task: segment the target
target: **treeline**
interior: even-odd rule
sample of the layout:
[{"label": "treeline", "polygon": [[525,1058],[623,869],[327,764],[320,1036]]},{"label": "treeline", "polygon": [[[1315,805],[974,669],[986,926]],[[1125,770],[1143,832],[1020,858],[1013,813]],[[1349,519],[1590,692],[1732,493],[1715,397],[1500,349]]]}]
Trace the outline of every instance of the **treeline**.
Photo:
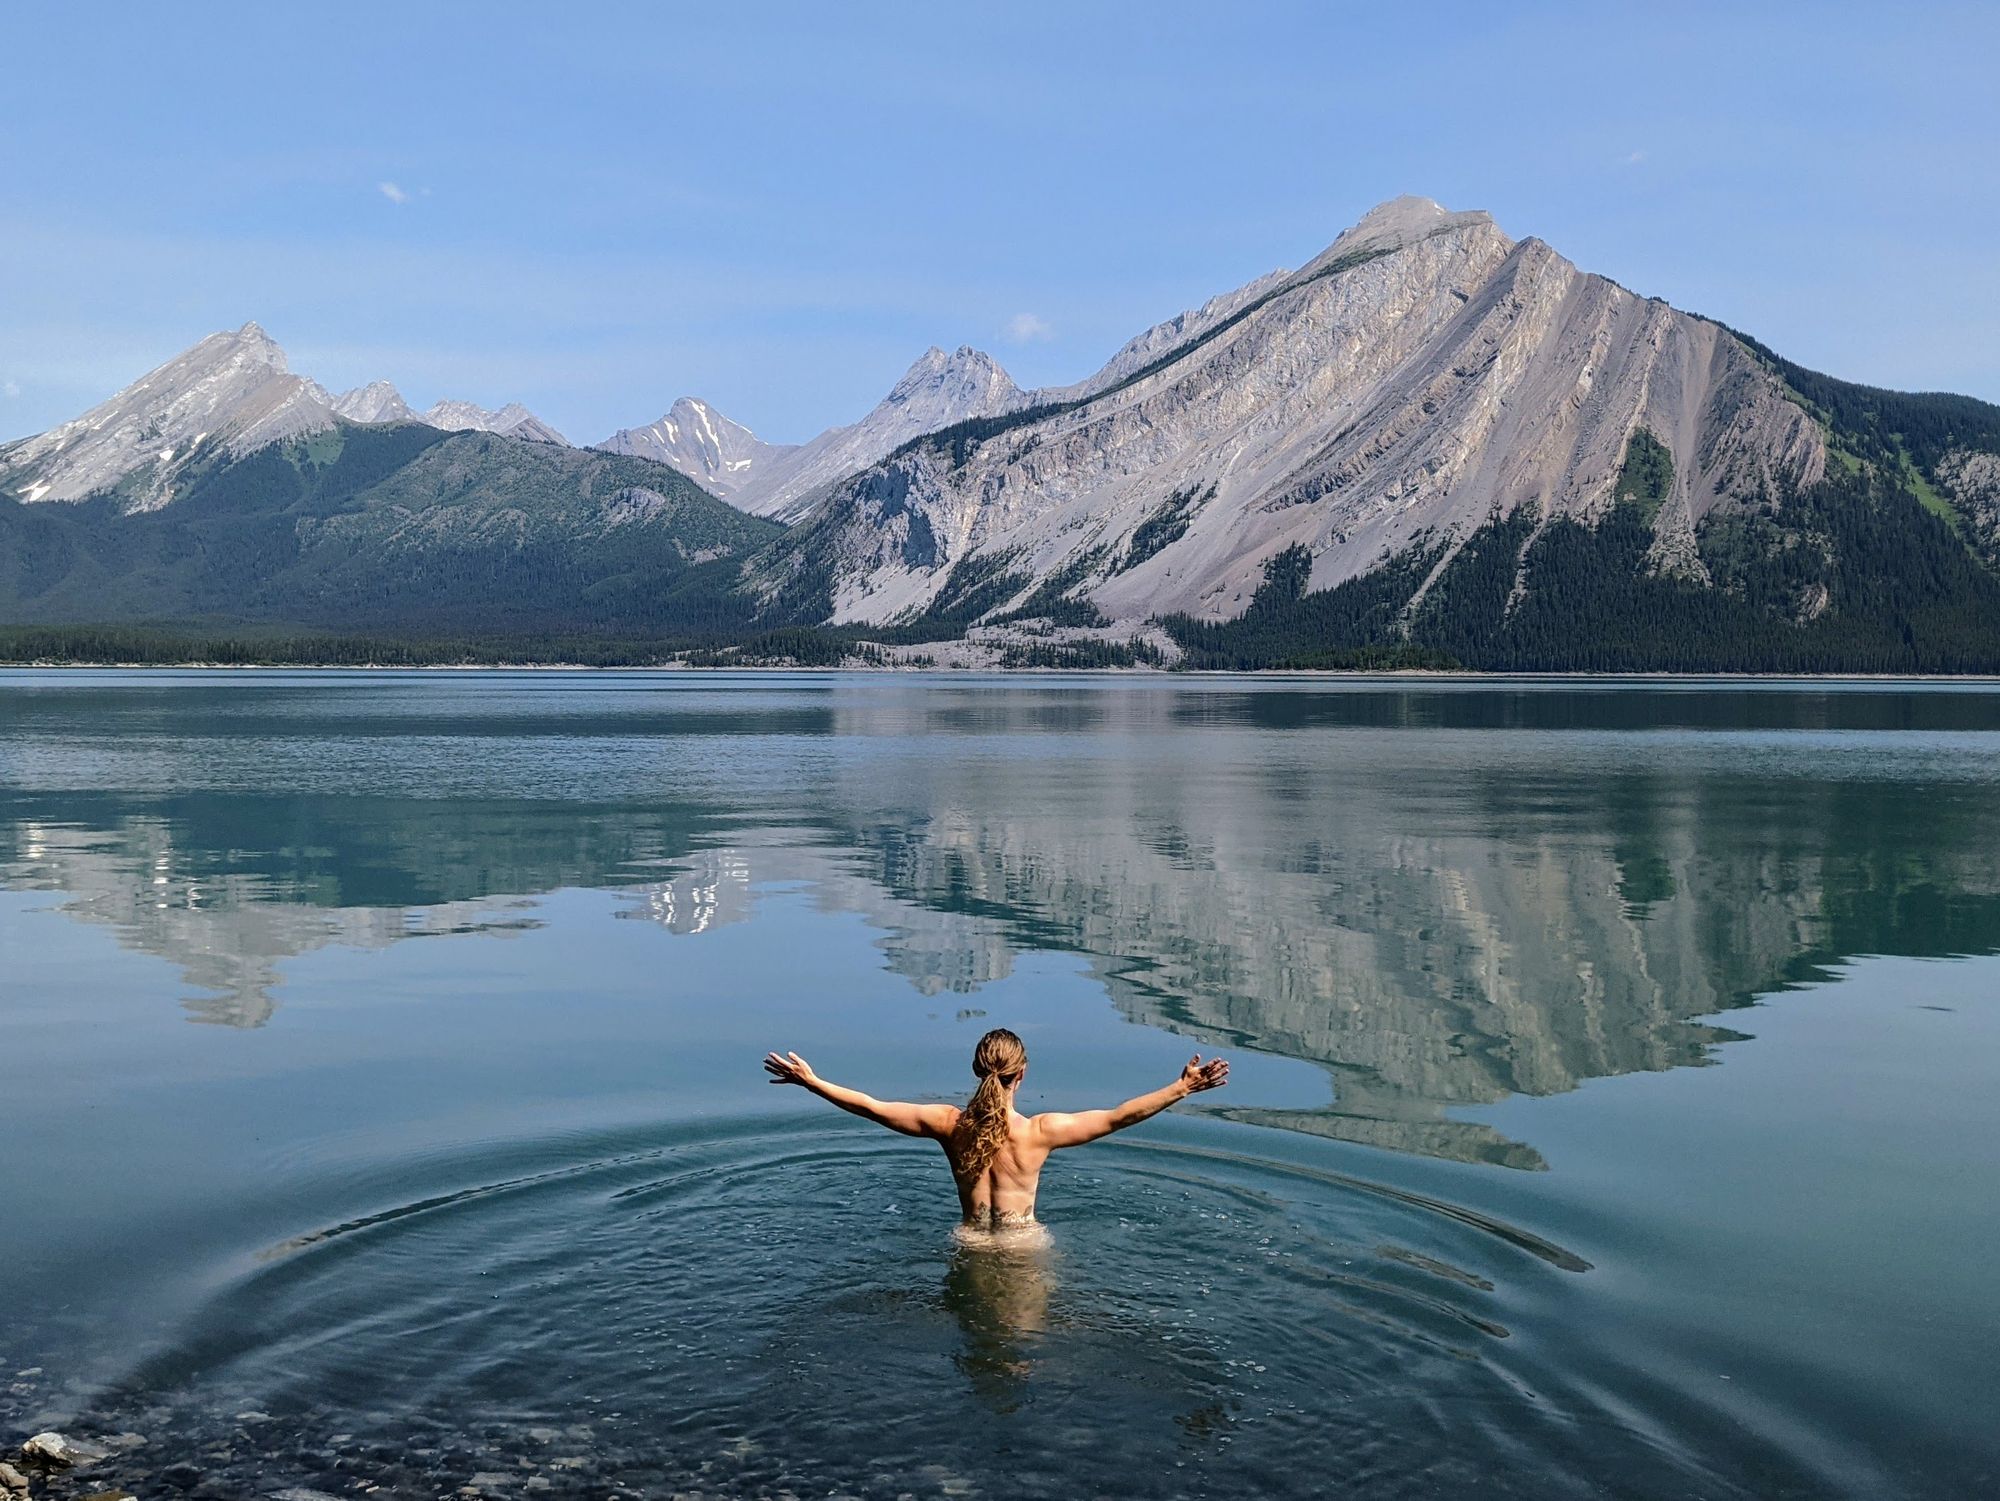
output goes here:
[{"label": "treeline", "polygon": [[1011,644],[1002,649],[1000,666],[1011,669],[1091,670],[1144,667],[1160,668],[1168,666],[1164,652],[1140,636],[1122,642],[1099,638]]},{"label": "treeline", "polygon": [[1461,665],[1450,653],[1427,644],[1406,641],[1397,634],[1401,613],[1440,554],[1435,546],[1420,543],[1375,571],[1323,591],[1308,592],[1311,557],[1302,545],[1286,549],[1266,564],[1266,577],[1243,616],[1223,622],[1205,622],[1186,615],[1169,616],[1160,623],[1183,652],[1183,666],[1204,670],[1372,670],[1445,669]]},{"label": "treeline", "polygon": [[1618,504],[1596,527],[1565,517],[1542,524],[1525,508],[1489,519],[1424,587],[1444,552],[1424,542],[1374,572],[1326,590],[1306,592],[1310,555],[1295,547],[1273,559],[1247,613],[1220,624],[1175,617],[1162,622],[1194,666],[1226,669],[1443,667],[1532,672],[2000,673],[2000,580],[1980,565],[1950,528],[1889,474],[1874,468],[1839,475],[1770,507],[1713,520],[1700,533],[1700,556],[1710,582],[1664,575],[1649,566],[1651,487]]},{"label": "treeline", "polygon": [[1757,354],[1822,417],[1842,442],[1859,456],[1895,467],[1899,456],[1905,455],[1927,476],[1943,455],[1959,447],[2000,453],[2000,406],[1963,395],[1931,392],[1902,392],[1847,382],[1795,364],[1749,336],[1732,329],[1728,331]]},{"label": "treeline", "polygon": [[555,635],[504,639],[472,640],[300,634],[237,635],[117,626],[0,626],[0,664],[76,663],[160,665],[421,667],[526,664],[571,664],[608,667],[660,665],[674,660],[687,649],[675,642],[610,640],[586,635]]}]

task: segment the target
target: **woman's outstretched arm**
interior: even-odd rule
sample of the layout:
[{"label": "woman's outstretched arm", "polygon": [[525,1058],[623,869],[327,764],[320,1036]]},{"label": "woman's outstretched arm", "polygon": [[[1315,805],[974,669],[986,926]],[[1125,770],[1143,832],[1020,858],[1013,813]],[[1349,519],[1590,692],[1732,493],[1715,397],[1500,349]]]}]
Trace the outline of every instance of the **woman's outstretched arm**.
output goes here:
[{"label": "woman's outstretched arm", "polygon": [[794,1084],[804,1088],[844,1110],[903,1134],[941,1138],[949,1135],[959,1111],[947,1104],[923,1104],[879,1100],[862,1092],[831,1083],[818,1077],[807,1062],[796,1053],[770,1053],[763,1062],[771,1084]]},{"label": "woman's outstretched arm", "polygon": [[1035,1117],[1035,1127],[1042,1142],[1050,1149],[1066,1148],[1091,1142],[1154,1116],[1191,1094],[1226,1085],[1229,1066],[1226,1060],[1217,1057],[1204,1064],[1197,1054],[1173,1083],[1112,1108],[1075,1113],[1046,1113]]}]

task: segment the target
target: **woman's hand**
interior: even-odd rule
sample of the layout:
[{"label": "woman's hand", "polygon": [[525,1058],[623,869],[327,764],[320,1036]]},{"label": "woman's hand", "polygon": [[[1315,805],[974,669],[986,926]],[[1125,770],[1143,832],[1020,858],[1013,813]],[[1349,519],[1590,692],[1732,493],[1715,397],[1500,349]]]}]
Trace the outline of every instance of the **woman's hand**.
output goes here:
[{"label": "woman's hand", "polygon": [[1197,1053],[1184,1068],[1179,1080],[1189,1095],[1226,1085],[1230,1065],[1224,1058],[1214,1058],[1205,1064]]},{"label": "woman's hand", "polygon": [[763,1066],[771,1076],[767,1082],[774,1084],[790,1084],[807,1086],[817,1081],[817,1077],[808,1062],[795,1052],[783,1054],[773,1052],[766,1056]]}]

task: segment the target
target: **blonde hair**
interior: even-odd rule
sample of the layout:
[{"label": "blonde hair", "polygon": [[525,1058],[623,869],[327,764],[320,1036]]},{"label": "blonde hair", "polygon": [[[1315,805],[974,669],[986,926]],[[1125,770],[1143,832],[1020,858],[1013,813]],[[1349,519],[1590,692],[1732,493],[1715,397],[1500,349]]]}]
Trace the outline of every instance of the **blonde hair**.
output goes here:
[{"label": "blonde hair", "polygon": [[953,1134],[961,1146],[960,1166],[965,1177],[977,1176],[985,1170],[1009,1136],[1009,1088],[1018,1081],[1028,1062],[1025,1046],[1017,1035],[1003,1027],[986,1032],[975,1047],[972,1066],[979,1083],[963,1110]]}]

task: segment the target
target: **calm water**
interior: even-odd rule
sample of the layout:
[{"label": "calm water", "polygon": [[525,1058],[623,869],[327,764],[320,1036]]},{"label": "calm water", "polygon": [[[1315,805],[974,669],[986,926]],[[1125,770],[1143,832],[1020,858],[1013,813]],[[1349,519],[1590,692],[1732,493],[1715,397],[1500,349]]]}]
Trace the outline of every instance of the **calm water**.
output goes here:
[{"label": "calm water", "polygon": [[[2000,1488],[2000,1292],[2000,688],[506,674],[0,673],[0,1428],[143,1434],[116,1474],[143,1494],[438,1493],[942,1496],[1971,1496]],[[972,1040],[995,1023],[1023,1033],[1034,1057],[1024,1108],[1104,1104],[1163,1082],[1193,1050],[1233,1057],[1231,1088],[1050,1166],[1042,1195],[1054,1249],[1004,1258],[953,1249],[953,1193],[936,1152],[761,1083],[760,1054],[794,1047],[832,1078],[906,1098],[962,1097]]]}]

